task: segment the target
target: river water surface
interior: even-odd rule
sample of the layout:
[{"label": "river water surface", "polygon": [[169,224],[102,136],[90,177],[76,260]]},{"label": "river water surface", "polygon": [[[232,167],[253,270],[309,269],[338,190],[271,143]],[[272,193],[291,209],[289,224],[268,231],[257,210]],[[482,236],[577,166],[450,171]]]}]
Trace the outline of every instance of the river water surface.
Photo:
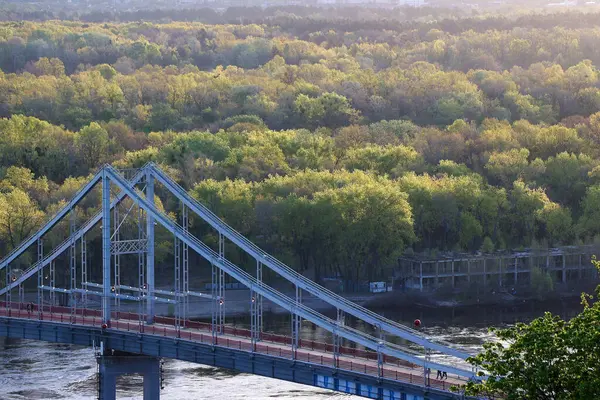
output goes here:
[{"label": "river water surface", "polygon": [[[73,346],[21,340],[5,340],[0,337],[0,400],[11,399],[97,399],[96,364],[92,349]],[[272,379],[244,374],[238,374],[231,371],[179,361],[165,360],[164,369],[165,387],[160,398],[167,400],[184,400],[273,399],[360,399],[356,397]],[[461,344],[473,350],[479,350],[483,342],[494,338],[488,331],[488,326],[503,327],[519,321],[528,321],[540,315],[547,309],[565,318],[570,318],[581,309],[577,303],[545,306],[525,305],[508,309],[497,308],[433,309],[425,308],[393,313],[386,313],[386,317],[409,324],[416,318],[423,320],[425,333],[450,342]],[[142,377],[128,376],[118,381],[118,399],[141,399]],[[290,325],[288,316],[272,315],[264,319],[270,323],[265,330],[287,333]],[[328,340],[327,334],[308,325],[303,328],[302,337],[309,339]],[[246,318],[238,318],[235,324],[241,327],[247,325]]]}]

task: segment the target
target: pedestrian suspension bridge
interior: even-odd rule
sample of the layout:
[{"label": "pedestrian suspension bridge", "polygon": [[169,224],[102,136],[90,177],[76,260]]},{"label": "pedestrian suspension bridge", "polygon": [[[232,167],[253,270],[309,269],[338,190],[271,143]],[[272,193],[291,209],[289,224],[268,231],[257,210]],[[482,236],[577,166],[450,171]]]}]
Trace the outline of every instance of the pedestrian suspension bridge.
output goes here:
[{"label": "pedestrian suspension bridge", "polygon": [[[465,384],[476,375],[465,361],[470,354],[452,345],[435,340],[418,331],[383,317],[328,290],[295,271],[245,238],[191,196],[170,177],[152,162],[140,169],[123,171],[106,165],[55,215],[35,233],[0,260],[0,276],[4,277],[0,295],[0,336],[96,347],[99,370],[99,399],[116,399],[115,379],[119,374],[138,373],[144,374],[144,399],[158,400],[161,388],[160,358],[169,358],[226,368],[372,398],[390,400],[458,399],[464,396],[449,388]],[[250,329],[240,329],[226,325],[226,280],[235,280],[249,290],[247,305],[251,318]],[[158,229],[173,239],[173,265],[168,282],[160,282],[155,275],[155,237]],[[291,314],[290,335],[275,335],[263,329],[266,303],[275,305]],[[190,251],[196,253],[210,271],[211,281],[208,292],[189,284],[196,281],[190,275]],[[195,224],[206,223],[218,234],[218,248],[213,249],[189,232],[191,218]],[[301,339],[302,328],[309,323],[330,332],[332,339],[329,343]],[[77,205],[88,198],[101,200],[100,211],[85,222],[76,212]],[[243,268],[229,261],[225,244],[242,249],[255,266]],[[263,271],[266,267],[294,288],[284,293],[263,283]],[[326,316],[303,303],[303,297],[320,299],[337,311],[334,318]],[[211,322],[204,323],[190,320],[190,303],[210,309]],[[376,330],[374,335],[345,325],[345,316],[351,316]],[[166,214],[160,206],[164,200],[157,193],[176,200],[179,212]],[[59,226],[68,225],[68,238],[58,245],[54,231]],[[440,380],[432,378],[438,370],[448,372],[448,379]],[[102,245],[89,246],[92,241]],[[156,312],[166,308],[171,312]]]}]

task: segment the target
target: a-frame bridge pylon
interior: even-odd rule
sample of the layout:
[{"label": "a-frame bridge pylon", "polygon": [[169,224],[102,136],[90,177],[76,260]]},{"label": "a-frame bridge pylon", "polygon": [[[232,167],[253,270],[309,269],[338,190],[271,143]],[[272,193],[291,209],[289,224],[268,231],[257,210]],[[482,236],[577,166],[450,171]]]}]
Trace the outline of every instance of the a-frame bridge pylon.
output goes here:
[{"label": "a-frame bridge pylon", "polygon": [[[300,320],[306,320],[333,333],[336,350],[342,338],[376,352],[380,357],[391,356],[428,368],[440,369],[463,376],[472,377],[474,372],[459,361],[471,355],[447,344],[434,341],[420,333],[355,304],[313,282],[266,253],[226,224],[190,195],[153,163],[149,163],[128,179],[110,165],[104,166],[61,211],[29,239],[0,261],[0,268],[10,270],[10,264],[70,213],[81,199],[99,183],[102,187],[102,210],[78,229],[73,229],[69,238],[47,255],[39,255],[39,259],[19,277],[11,280],[0,292],[10,304],[10,293],[37,273],[39,278],[47,266],[51,267],[61,253],[74,248],[75,241],[85,242],[85,234],[101,222],[102,250],[102,283],[98,284],[82,280],[81,287],[77,287],[77,277],[71,279],[71,287],[60,289],[65,293],[87,293],[101,298],[103,320],[108,327],[113,317],[114,298],[145,303],[146,324],[151,324],[156,314],[156,304],[160,302],[173,304],[179,322],[186,307],[181,307],[194,292],[189,287],[189,258],[187,253],[190,249],[212,264],[212,283],[213,335],[222,334],[225,321],[224,291],[226,274],[246,286],[251,292],[250,307],[253,338],[259,340],[262,327],[262,304],[263,298],[292,313],[292,347],[298,347],[301,327]],[[174,289],[172,293],[156,290],[154,259],[155,226],[161,226],[174,236]],[[126,198],[131,204],[130,210],[137,207],[137,216],[145,216],[145,225],[138,219],[139,235],[137,239],[124,239],[118,234],[122,221],[117,211],[111,220],[111,214]],[[183,222],[179,223],[158,209],[154,201],[155,195],[154,185],[158,182],[175,196],[183,208]],[[188,211],[212,226],[219,233],[219,250],[215,251],[191,234],[188,229]],[[227,260],[224,250],[225,240],[230,240],[256,260],[258,272],[253,276]],[[139,275],[146,278],[133,286],[123,285],[120,279],[120,254],[138,254],[140,261]],[[262,266],[272,269],[296,287],[295,298],[290,297],[265,284],[262,280]],[[321,299],[338,310],[337,319],[328,318],[303,304],[301,296],[303,291]],[[343,324],[344,314],[350,314],[379,329],[381,336],[375,337]],[[411,342],[423,348],[422,353],[385,340],[384,332]],[[455,365],[442,364],[431,360],[429,355],[432,350],[454,357],[459,363]],[[138,250],[123,250],[121,246],[125,241]],[[44,285],[44,289],[54,293],[57,288]],[[145,185],[144,190],[139,189],[140,184]],[[94,285],[102,291],[93,290]]]}]

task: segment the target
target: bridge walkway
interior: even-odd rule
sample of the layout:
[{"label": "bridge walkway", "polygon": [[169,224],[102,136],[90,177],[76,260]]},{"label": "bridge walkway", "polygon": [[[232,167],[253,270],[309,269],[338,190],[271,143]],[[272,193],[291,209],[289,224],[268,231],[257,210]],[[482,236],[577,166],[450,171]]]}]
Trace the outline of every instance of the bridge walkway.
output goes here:
[{"label": "bridge walkway", "polygon": [[[387,378],[406,383],[424,385],[423,367],[409,364],[400,360],[384,360],[383,366],[379,372],[376,353],[348,348],[342,348],[336,362],[333,352],[326,352],[332,345],[311,341],[303,341],[306,346],[293,351],[290,344],[280,343],[282,338],[291,344],[291,337],[265,334],[266,338],[257,343],[253,343],[247,330],[230,328],[229,332],[214,336],[209,330],[211,325],[192,321],[182,321],[189,327],[179,328],[167,322],[175,320],[167,317],[157,317],[156,324],[144,325],[139,323],[139,315],[134,313],[121,313],[120,319],[112,319],[110,329],[172,338],[176,340],[188,341],[257,353],[270,356],[296,360],[318,365],[335,366],[340,369],[377,377]],[[43,311],[41,320],[69,325],[80,325],[101,328],[103,324],[102,319],[97,310],[79,308],[74,316],[67,307],[52,307],[46,306]],[[11,308],[0,307],[0,316],[39,321],[37,306],[31,311],[27,311],[25,303],[11,303]],[[439,390],[450,391],[450,387],[464,385],[467,379],[452,374],[445,380],[434,379],[430,375],[426,386]],[[269,335],[275,340],[269,342]]]}]

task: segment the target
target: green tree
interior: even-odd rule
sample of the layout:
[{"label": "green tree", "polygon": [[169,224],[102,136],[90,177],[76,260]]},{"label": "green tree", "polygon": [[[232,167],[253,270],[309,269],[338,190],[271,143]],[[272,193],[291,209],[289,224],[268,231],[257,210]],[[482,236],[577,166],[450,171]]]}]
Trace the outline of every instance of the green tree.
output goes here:
[{"label": "green tree", "polygon": [[398,176],[410,170],[418,170],[421,163],[423,163],[422,159],[416,151],[410,147],[400,145],[398,146],[369,146],[362,148],[355,148],[348,151],[343,164],[348,170],[360,169],[365,171],[370,170],[374,171],[380,174],[388,174]]},{"label": "green tree", "polygon": [[584,195],[588,181],[588,173],[597,164],[591,157],[584,154],[577,155],[563,152],[556,155],[556,157],[551,157],[545,162],[546,170],[542,181],[547,184],[549,197],[555,201],[569,206],[574,208],[578,208],[580,202]]},{"label": "green tree", "polygon": [[31,234],[35,228],[39,226],[43,219],[44,213],[40,211],[36,203],[29,197],[27,193],[20,189],[15,189],[5,194],[0,194],[0,239],[6,243],[12,249]]},{"label": "green tree", "polygon": [[79,152],[83,164],[89,169],[93,168],[99,165],[101,161],[108,159],[108,151],[110,142],[108,132],[97,123],[93,121],[91,124],[81,129],[75,136],[75,144]]},{"label": "green tree", "polygon": [[544,271],[537,267],[533,267],[531,271],[530,284],[532,289],[536,295],[539,300],[543,299],[548,293],[552,291],[554,287],[554,283],[551,276],[548,272]]},{"label": "green tree", "polygon": [[27,117],[20,115],[15,115],[8,119],[0,119],[0,167],[19,166],[27,168],[39,176],[47,176],[51,179],[58,180],[74,172],[70,161],[73,157],[73,135],[63,129],[33,117]]},{"label": "green tree", "polygon": [[305,122],[309,127],[313,127],[317,125],[319,121],[323,118],[325,112],[323,104],[316,99],[308,96],[304,94],[300,94],[296,99],[293,106],[295,112],[300,120]]},{"label": "green tree", "polygon": [[467,212],[461,214],[460,220],[459,243],[463,249],[468,249],[472,247],[473,243],[477,238],[481,237],[483,230],[478,220],[471,214]]},{"label": "green tree", "polygon": [[528,166],[528,161],[529,151],[524,148],[522,149],[512,149],[506,152],[492,153],[489,158],[488,162],[484,167],[495,180],[500,182],[503,186],[507,187],[510,185],[516,180],[522,177]]},{"label": "green tree", "polygon": [[537,218],[540,223],[543,224],[543,235],[549,240],[550,245],[559,244],[568,244],[572,238],[572,219],[570,209],[562,207],[558,203],[547,202],[542,209],[537,212]]},{"label": "green tree", "polygon": [[494,250],[494,244],[490,237],[488,236],[486,236],[482,244],[481,249],[484,253],[492,253]]},{"label": "green tree", "polygon": [[[499,340],[486,343],[483,352],[468,361],[485,372],[486,380],[468,382],[465,394],[487,398],[504,398],[508,400],[575,400],[600,398],[600,364],[598,355],[600,354],[600,302],[589,303],[587,295],[582,295],[583,310],[569,321],[564,321],[560,317],[547,313],[528,324],[520,323],[510,329],[493,330]],[[596,291],[596,296],[600,295],[600,286]],[[594,260],[594,264],[599,268],[598,262]]]},{"label": "green tree", "polygon": [[540,213],[550,202],[545,192],[541,189],[533,189],[528,187],[521,181],[515,181],[512,189],[509,195],[509,214],[506,222],[510,225],[504,229],[511,233],[511,237],[518,238],[515,244],[528,244],[534,239],[539,228],[539,217]]},{"label": "green tree", "polygon": [[589,237],[593,237],[600,232],[600,227],[597,222],[600,217],[600,185],[593,185],[588,188],[582,202],[582,214],[578,223],[578,230],[581,235]]},{"label": "green tree", "polygon": [[57,58],[50,58],[42,57],[32,65],[30,69],[33,74],[40,75],[50,75],[58,77],[65,75],[65,70],[63,62]]},{"label": "green tree", "polygon": [[299,94],[294,103],[294,110],[297,116],[298,122],[308,127],[313,127],[322,126],[331,128],[335,128],[349,124],[354,119],[358,116],[357,111],[352,108],[347,98],[336,93],[326,93],[316,98],[312,98],[304,94]]},{"label": "green tree", "polygon": [[408,245],[414,241],[412,213],[406,195],[392,184],[352,184],[339,189],[331,189],[315,194],[318,210],[324,211],[314,214],[328,216],[327,226],[330,242],[325,244],[338,255],[337,269],[340,275],[353,282],[358,282],[364,279],[372,280],[381,277],[382,269],[386,265]]}]

